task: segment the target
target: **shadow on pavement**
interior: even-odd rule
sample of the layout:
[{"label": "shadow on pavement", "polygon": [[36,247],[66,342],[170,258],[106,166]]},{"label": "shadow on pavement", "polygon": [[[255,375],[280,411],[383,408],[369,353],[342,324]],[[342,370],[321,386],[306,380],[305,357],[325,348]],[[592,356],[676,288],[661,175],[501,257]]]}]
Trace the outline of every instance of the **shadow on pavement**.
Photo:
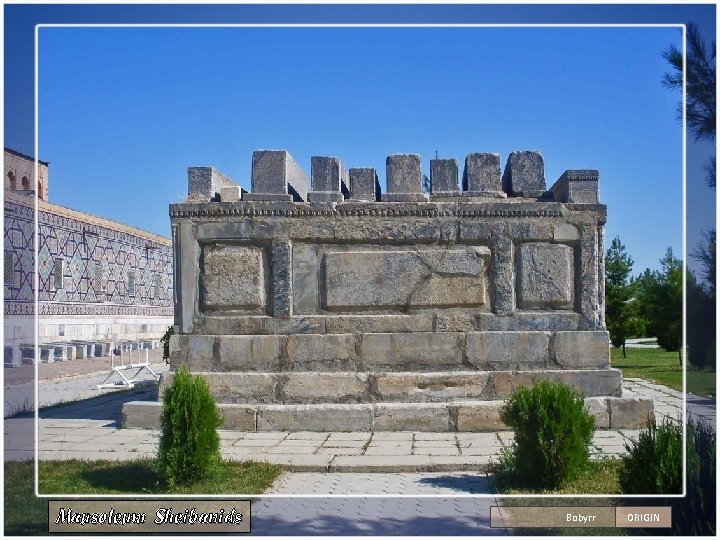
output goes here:
[{"label": "shadow on pavement", "polygon": [[265,499],[253,504],[252,535],[289,535],[298,536],[309,535],[456,536],[487,535],[507,535],[507,530],[490,528],[489,507],[496,505],[493,499],[399,498],[378,498],[288,499],[279,498],[270,500]]},{"label": "shadow on pavement", "polygon": [[422,484],[450,489],[458,492],[470,494],[486,494],[493,493],[490,483],[489,477],[480,473],[467,473],[469,474],[446,476],[437,476],[425,478],[421,478],[418,482]]},{"label": "shadow on pavement", "polygon": [[69,403],[56,405],[40,410],[38,415],[40,419],[53,419],[102,420],[113,421],[118,428],[120,425],[122,408],[123,404],[132,401],[154,401],[157,396],[157,386],[149,386],[142,388],[116,392],[92,398]]}]

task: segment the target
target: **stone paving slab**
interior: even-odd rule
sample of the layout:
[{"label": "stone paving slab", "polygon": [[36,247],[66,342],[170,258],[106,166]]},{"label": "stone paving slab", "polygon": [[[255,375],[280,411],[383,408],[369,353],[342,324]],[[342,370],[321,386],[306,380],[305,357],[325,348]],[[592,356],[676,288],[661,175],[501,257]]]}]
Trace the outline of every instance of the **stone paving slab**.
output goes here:
[{"label": "stone paving slab", "polygon": [[298,473],[281,475],[264,494],[296,494],[323,493],[337,495],[400,493],[404,495],[418,495],[431,494],[441,496],[450,496],[460,494],[486,494],[490,492],[488,476],[484,474],[454,472],[450,473],[371,473],[359,474],[337,473]]}]

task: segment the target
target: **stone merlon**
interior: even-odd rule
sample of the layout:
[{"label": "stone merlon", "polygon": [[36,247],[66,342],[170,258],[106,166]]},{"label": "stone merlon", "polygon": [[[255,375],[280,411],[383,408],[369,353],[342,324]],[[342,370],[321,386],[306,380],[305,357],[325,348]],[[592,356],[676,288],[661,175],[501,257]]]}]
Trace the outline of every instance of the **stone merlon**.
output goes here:
[{"label": "stone merlon", "polygon": [[220,200],[223,188],[235,188],[239,187],[232,180],[216,169],[212,167],[188,167],[188,202],[216,202]]}]

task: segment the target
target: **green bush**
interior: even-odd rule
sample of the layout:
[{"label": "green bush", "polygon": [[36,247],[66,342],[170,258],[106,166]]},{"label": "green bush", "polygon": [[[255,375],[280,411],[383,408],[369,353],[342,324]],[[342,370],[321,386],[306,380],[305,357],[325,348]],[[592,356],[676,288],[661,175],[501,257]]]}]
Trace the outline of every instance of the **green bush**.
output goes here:
[{"label": "green bush", "polygon": [[207,477],[216,471],[221,460],[219,437],[217,431],[223,420],[218,412],[207,383],[201,376],[192,376],[184,365],[175,375],[170,386],[166,389],[164,395],[158,458],[159,474],[169,487],[190,484]]},{"label": "green bush", "polygon": [[622,458],[623,466],[619,474],[619,483],[623,493],[634,494],[670,494],[682,492],[682,426],[665,421],[659,426],[653,421],[648,428],[640,432],[637,440],[625,444],[628,453]]},{"label": "green bush", "polygon": [[174,325],[170,325],[164,334],[160,339],[163,346],[163,360],[167,363],[169,362],[170,354],[170,340],[171,336],[175,334],[175,329]]},{"label": "green bush", "polygon": [[[672,506],[672,534],[687,536],[716,536],[716,435],[711,426],[703,421],[689,421],[686,430],[687,475],[686,494],[683,498],[651,499],[634,499],[636,505],[659,506]],[[665,422],[659,427],[653,424],[641,434],[637,442],[627,445],[630,454],[624,460],[620,475],[620,484],[625,494],[649,494],[680,493],[682,489],[682,430],[680,426],[672,426]],[[658,535],[658,529],[646,529],[645,534]]]},{"label": "green bush", "polygon": [[562,383],[540,381],[531,388],[520,387],[504,404],[500,414],[503,422],[515,430],[515,439],[511,449],[502,457],[501,468],[514,474],[516,481],[528,487],[554,489],[564,482],[574,480],[586,469],[589,462],[589,448],[595,427],[594,418],[586,411],[583,397]]}]

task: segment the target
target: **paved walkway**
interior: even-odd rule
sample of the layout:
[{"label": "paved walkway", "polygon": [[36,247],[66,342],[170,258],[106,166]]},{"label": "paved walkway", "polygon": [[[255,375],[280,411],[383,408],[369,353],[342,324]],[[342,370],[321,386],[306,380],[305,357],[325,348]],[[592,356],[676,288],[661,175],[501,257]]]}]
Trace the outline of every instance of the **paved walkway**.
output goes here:
[{"label": "paved walkway", "polygon": [[[241,432],[220,430],[223,455],[229,459],[244,460],[254,459],[280,464],[295,472],[400,472],[487,471],[490,464],[496,461],[501,449],[512,442],[513,433],[505,431],[490,433],[435,433],[413,432],[338,433],[296,432]],[[39,458],[51,460],[74,458],[124,460],[155,455],[159,434],[156,430],[120,429],[122,403],[127,401],[155,399],[155,386],[120,392],[43,410],[39,416]],[[681,414],[681,394],[662,386],[638,379],[627,379],[625,383],[627,394],[648,397],[655,399],[658,419],[665,415],[678,419]],[[32,418],[12,418],[5,421],[5,460],[26,459],[32,457],[34,442]],[[593,442],[593,455],[619,455],[625,451],[624,444],[637,435],[638,430],[605,430],[596,432]],[[58,385],[82,386],[81,379],[61,381]],[[84,384],[88,387],[96,382],[89,377]],[[278,487],[276,492],[283,492],[284,488]]]},{"label": "paved walkway", "polygon": [[[111,363],[110,356],[101,358],[81,359],[40,365],[38,370],[39,380],[38,394],[40,407],[47,407],[63,403],[87,399],[114,392],[116,389],[97,390],[96,385],[102,383],[110,372]],[[3,397],[4,405],[4,417],[11,416],[23,411],[33,411],[35,384],[35,370],[33,365],[24,365],[18,368],[5,368]],[[169,370],[168,366],[162,360],[162,349],[148,350],[152,370],[157,374]],[[136,380],[144,382],[154,382],[153,377],[144,369]],[[109,383],[120,379],[115,374]]]},{"label": "paved walkway", "polygon": [[[249,433],[220,431],[224,456],[240,459],[254,458],[289,465],[299,470],[318,468],[337,472],[286,472],[279,477],[263,498],[253,503],[253,529],[255,535],[505,535],[509,531],[489,528],[489,512],[498,502],[489,491],[486,475],[476,472],[492,460],[500,449],[512,440],[511,432],[442,434],[424,433]],[[155,398],[156,388],[146,387],[46,409],[40,413],[40,459],[131,459],[155,454],[158,437],[157,430],[119,429],[122,402]],[[465,464],[472,472],[415,472],[423,467],[409,467],[408,472],[378,473],[342,473],[339,466],[348,460],[363,460],[369,464],[384,460],[390,462],[400,457],[423,463]],[[5,419],[5,460],[32,459],[34,444],[34,419],[29,417]],[[680,417],[682,398],[680,392],[640,379],[624,380],[626,393],[655,398],[657,416]],[[62,396],[61,402],[94,392],[89,387],[96,384],[94,376],[72,378],[41,385],[48,390],[45,396]],[[594,440],[594,454],[618,454],[624,451],[624,442],[638,434],[636,430],[597,431]],[[715,420],[714,401],[688,396],[689,414]],[[457,496],[487,494],[483,498]],[[282,495],[307,495],[311,497],[286,497]],[[389,497],[400,493],[404,497]]]},{"label": "paved walkway", "polygon": [[[255,535],[289,536],[322,535],[345,536],[354,535],[395,536],[464,536],[509,535],[508,529],[490,529],[490,507],[499,505],[495,498],[431,498],[265,498],[252,504],[252,528]],[[350,475],[347,481],[356,482],[357,475]]]},{"label": "paved walkway", "polygon": [[716,429],[717,424],[716,413],[716,401],[709,398],[692,394],[687,394],[687,407],[689,419],[690,418],[697,421],[700,420],[704,421],[714,429]]}]

